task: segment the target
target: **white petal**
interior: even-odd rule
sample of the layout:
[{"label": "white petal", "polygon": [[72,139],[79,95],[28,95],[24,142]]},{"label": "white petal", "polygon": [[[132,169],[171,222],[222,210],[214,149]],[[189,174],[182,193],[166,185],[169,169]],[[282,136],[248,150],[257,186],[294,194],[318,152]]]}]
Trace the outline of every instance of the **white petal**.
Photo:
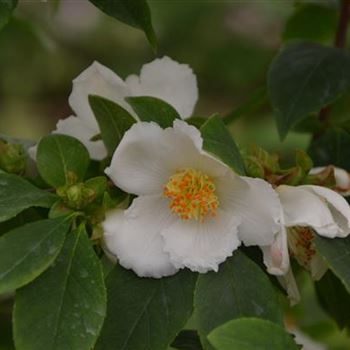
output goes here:
[{"label": "white petal", "polygon": [[239,228],[239,236],[245,245],[257,245],[264,246],[272,244],[276,233],[279,231],[282,218],[282,210],[280,202],[277,195],[270,185],[266,181],[259,179],[235,176],[232,172],[225,176],[221,177],[216,180],[217,191],[221,208],[226,211],[229,211],[241,217],[242,223]]},{"label": "white petal", "polygon": [[133,96],[151,96],[159,98],[171,104],[178,112],[182,118],[189,117],[192,113],[198,98],[198,90],[196,77],[189,66],[185,64],[180,64],[165,56],[161,59],[157,59],[143,66],[139,77],[134,75],[130,76],[126,79],[126,83],[130,88]]},{"label": "white petal", "polygon": [[315,229],[318,234],[329,236],[333,236],[338,232],[338,227],[334,221],[333,217],[326,203],[317,195],[309,189],[304,186],[293,187],[295,186],[280,185],[277,189],[283,207],[285,224],[287,227],[300,226],[309,226]]},{"label": "white petal", "polygon": [[65,119],[59,120],[53,133],[63,134],[71,136],[76,138],[82,142],[88,150],[91,158],[95,160],[100,160],[104,159],[107,155],[107,151],[102,141],[101,140],[95,141],[91,141],[91,138],[95,136],[99,133],[98,129],[93,130],[86,125],[86,123],[77,117],[71,116]]},{"label": "white petal", "polygon": [[311,277],[315,280],[317,281],[321,279],[327,271],[328,270],[328,266],[324,260],[319,254],[315,254],[312,258],[310,263],[310,267]]},{"label": "white petal", "polygon": [[129,209],[125,211],[117,210],[109,212],[106,219],[103,223],[105,243],[109,252],[116,256],[123,267],[131,269],[140,277],[151,277],[158,278],[166,276],[173,275],[177,270],[170,261],[169,256],[163,249],[164,242],[159,232],[172,221],[170,212],[167,207],[166,201],[157,196],[146,196],[135,199]]},{"label": "white petal", "polygon": [[309,191],[310,191],[318,196],[327,204],[330,211],[337,226],[337,229],[334,234],[331,232],[317,232],[321,235],[328,237],[346,237],[350,232],[350,207],[346,200],[340,195],[336,192],[327,188],[319,186],[303,185],[305,186],[298,186],[300,187]]},{"label": "white petal", "polygon": [[290,268],[285,275],[281,276],[278,276],[277,278],[282,287],[286,290],[288,297],[292,306],[300,302],[300,295],[298,287],[296,283],[292,269]]},{"label": "white petal", "polygon": [[173,264],[179,268],[187,267],[194,271],[204,273],[210,270],[218,271],[218,267],[220,263],[226,260],[240,244],[237,233],[237,227],[240,223],[240,219],[219,209],[215,218],[207,218],[202,222],[191,220],[187,221],[178,219],[171,225],[163,229],[162,234],[165,241],[164,250],[170,254],[170,258]]},{"label": "white petal", "polygon": [[[336,191],[344,196],[346,196],[350,195],[350,174],[345,170],[341,168],[335,167],[333,165],[336,185]],[[312,169],[311,168],[310,174],[315,175],[323,171],[326,167],[316,167]]]},{"label": "white petal", "polygon": [[170,176],[176,173],[176,171],[187,168],[193,168],[204,172],[210,176],[218,176],[226,172],[228,168],[208,155],[204,154],[200,149],[202,142],[199,131],[195,128],[181,121],[176,121],[173,128],[162,129],[160,126],[154,123],[140,122],[133,125],[125,134],[114,154],[112,160],[110,167],[106,169],[106,173],[114,182],[119,187],[127,192],[141,195],[159,193],[163,192],[164,185],[168,182]]},{"label": "white petal", "polygon": [[275,240],[272,245],[268,246],[262,246],[261,248],[263,252],[264,262],[266,266],[269,273],[275,275],[282,275],[286,274],[290,266],[289,253],[288,249],[287,236],[286,228],[282,224],[280,231],[276,236]]},{"label": "white petal", "polygon": [[69,97],[69,103],[72,108],[78,117],[85,121],[90,128],[98,130],[98,126],[95,118],[88,101],[88,95],[92,94],[102,96],[119,104],[130,112],[133,113],[128,104],[124,101],[124,97],[130,95],[129,89],[125,82],[118,77],[112,70],[95,61],[94,63],[81,73],[78,77],[73,80],[73,88],[70,96]]}]

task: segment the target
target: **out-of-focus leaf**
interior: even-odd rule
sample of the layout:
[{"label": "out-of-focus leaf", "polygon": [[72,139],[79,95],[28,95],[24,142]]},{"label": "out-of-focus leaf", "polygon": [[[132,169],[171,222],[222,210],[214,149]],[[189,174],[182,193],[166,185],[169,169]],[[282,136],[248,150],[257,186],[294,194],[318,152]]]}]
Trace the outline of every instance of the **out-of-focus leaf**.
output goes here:
[{"label": "out-of-focus leaf", "polygon": [[0,173],[0,222],[6,221],[26,209],[32,207],[41,207],[48,208],[57,200],[57,196],[55,195],[39,189],[20,177],[15,175],[4,173]]},{"label": "out-of-focus leaf", "polygon": [[350,294],[345,288],[341,281],[329,270],[322,278],[321,280],[315,283],[316,291],[319,299],[322,306],[332,318],[336,321],[340,328],[346,328],[350,329],[350,321],[349,317],[350,311]]},{"label": "out-of-focus leaf", "polygon": [[0,3],[0,30],[7,24],[12,14],[18,3],[18,0],[1,0]]},{"label": "out-of-focus leaf", "polygon": [[71,349],[88,350],[92,349],[101,329],[105,315],[106,303],[106,293],[104,285],[102,269],[99,261],[84,230],[78,229],[68,235],[61,252],[53,265],[33,282],[18,291],[16,295],[14,317],[14,336],[17,350],[56,350]]},{"label": "out-of-focus leaf", "polygon": [[242,159],[238,148],[233,139],[222,120],[216,115],[214,115],[205,123],[204,123],[200,129],[203,139],[203,148],[208,152],[217,157],[236,172],[241,175],[245,174],[244,164]]},{"label": "out-of-focus leaf", "polygon": [[284,328],[270,321],[256,318],[242,318],[227,322],[227,323],[217,328],[209,334],[208,338],[210,342],[215,348],[217,350],[258,350],[297,350],[301,348],[296,345],[291,335],[286,332]]},{"label": "out-of-focus leaf", "polygon": [[38,170],[42,178],[49,184],[55,188],[80,181],[82,181],[88,168],[90,160],[88,151],[80,141],[70,136],[57,134],[52,134],[45,137],[39,142],[37,153],[37,162]]},{"label": "out-of-focus leaf", "polygon": [[309,153],[315,164],[315,165],[320,166],[332,164],[336,166],[344,168],[350,171],[350,134],[347,132],[340,129],[329,129],[323,134],[319,137],[314,140],[313,141],[309,149]]},{"label": "out-of-focus leaf", "polygon": [[350,237],[344,238],[337,238],[331,239],[322,237],[316,234],[314,240],[317,252],[325,259],[329,267],[333,272],[340,280],[343,284],[350,294],[350,268],[349,270],[350,262]]},{"label": "out-of-focus leaf", "polygon": [[218,272],[210,272],[199,277],[195,294],[195,317],[197,322],[199,334],[203,345],[206,350],[213,349],[208,342],[206,337],[215,328],[235,318],[246,317],[257,317],[270,320],[277,323],[282,324],[282,315],[275,291],[268,278],[258,266],[241,252],[236,251],[233,256],[221,264]]},{"label": "out-of-focus leaf", "polygon": [[332,102],[350,87],[350,53],[340,49],[328,47],[317,44],[304,42],[305,43],[294,43],[286,46],[275,58],[270,67],[268,77],[268,89],[272,104],[275,110],[277,124],[280,136],[284,138],[288,132],[297,122],[305,117],[312,112],[316,112],[326,105]]},{"label": "out-of-focus leaf", "polygon": [[117,146],[122,138],[124,134],[131,126],[131,125],[137,121],[123,108],[114,102],[99,96],[93,95],[89,95],[89,102],[100,128],[101,132],[101,136],[110,156],[112,156]]},{"label": "out-of-focus leaf", "polygon": [[148,5],[146,0],[90,0],[95,6],[108,15],[131,26],[138,28],[144,31],[145,34],[154,51],[156,51],[157,47],[157,39],[152,24],[151,13]]},{"label": "out-of-focus leaf", "polygon": [[129,97],[125,99],[132,107],[140,119],[140,120],[149,122],[153,121],[160,125],[163,128],[171,127],[175,119],[181,119],[177,111],[171,105],[164,101],[160,99],[154,97],[144,96],[139,96],[135,97]]},{"label": "out-of-focus leaf", "polygon": [[283,40],[285,41],[299,39],[309,40],[318,42],[331,41],[333,40],[335,30],[337,22],[337,12],[335,8],[332,8],[326,5],[309,3],[309,4],[300,5],[287,22],[283,34]]},{"label": "out-of-focus leaf", "polygon": [[67,232],[70,226],[70,219],[66,217],[57,219],[50,219],[34,222],[15,229],[7,233],[0,238],[0,294],[12,291],[30,282],[46,270],[55,259],[61,250]]},{"label": "out-of-focus leaf", "polygon": [[193,302],[193,294],[196,281],[196,275],[186,270],[181,271],[174,276],[160,279],[140,278],[130,271],[124,269],[120,266],[116,266],[108,275],[106,282],[108,294],[107,316],[100,337],[96,346],[96,350],[113,350],[117,349],[132,350],[163,350],[167,348],[192,314]]}]

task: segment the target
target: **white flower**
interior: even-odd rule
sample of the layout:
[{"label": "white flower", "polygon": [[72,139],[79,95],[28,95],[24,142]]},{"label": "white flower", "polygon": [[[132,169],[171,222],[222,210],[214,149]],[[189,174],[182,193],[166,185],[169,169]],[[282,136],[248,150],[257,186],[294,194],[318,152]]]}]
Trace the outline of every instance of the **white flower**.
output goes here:
[{"label": "white flower", "polygon": [[[350,174],[345,170],[344,169],[332,166],[334,170],[335,182],[336,186],[335,191],[339,193],[344,196],[349,196],[350,194]],[[311,175],[315,175],[319,174],[324,171],[327,167],[316,167],[312,169],[311,169],[310,173]]]},{"label": "white flower", "polygon": [[[189,117],[192,113],[198,98],[197,80],[190,67],[185,64],[180,64],[165,56],[161,59],[157,59],[143,66],[141,70],[140,76],[131,75],[124,81],[116,74],[111,70],[96,61],[73,80],[73,88],[69,99],[69,103],[76,115],[59,121],[53,133],[58,133],[72,136],[80,140],[87,148],[92,159],[101,160],[106,157],[107,153],[105,146],[101,140],[93,141],[91,139],[100,133],[99,128],[88,101],[88,95],[93,94],[101,96],[111,100],[119,104],[135,117],[137,116],[123,98],[133,96],[150,96],[159,98],[167,102],[172,105],[183,119]],[[36,147],[30,151],[31,156],[35,159]]]},{"label": "white flower", "polygon": [[247,245],[266,245],[271,244],[279,227],[281,210],[278,197],[269,184],[262,180],[238,176],[228,167],[205,152],[202,148],[203,141],[198,130],[180,120],[176,120],[172,128],[163,129],[154,123],[139,122],[135,124],[125,134],[114,154],[110,167],[106,169],[106,174],[123,190],[138,196],[127,210],[116,210],[109,213],[103,224],[105,243],[109,252],[115,255],[124,267],[134,270],[138,275],[157,278],[173,274],[179,269],[186,267],[202,273],[212,270],[218,271],[218,265],[226,259],[242,242]]},{"label": "white flower", "polygon": [[334,191],[324,187],[308,185],[296,186],[297,187],[282,185],[275,189],[279,196],[283,209],[283,222],[274,242],[271,246],[266,247],[262,247],[264,255],[264,261],[269,273],[280,276],[279,280],[287,290],[289,295],[293,302],[297,302],[299,298],[299,294],[290,268],[289,253],[293,255],[300,265],[310,271],[312,277],[316,280],[320,279],[328,268],[323,260],[316,252],[313,242],[314,231],[321,236],[329,238],[342,237],[346,237],[350,232],[350,207],[343,197]]}]

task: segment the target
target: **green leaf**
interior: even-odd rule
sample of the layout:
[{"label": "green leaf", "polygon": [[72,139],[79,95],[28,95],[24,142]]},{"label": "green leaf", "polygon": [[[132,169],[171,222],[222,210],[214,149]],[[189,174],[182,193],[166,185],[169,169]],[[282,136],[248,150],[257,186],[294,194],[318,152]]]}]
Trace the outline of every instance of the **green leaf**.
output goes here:
[{"label": "green leaf", "polygon": [[275,57],[270,67],[268,77],[268,88],[272,104],[275,110],[277,124],[281,138],[284,138],[290,129],[300,120],[305,117],[310,113],[319,111],[323,107],[332,102],[349,88],[350,84],[350,53],[340,49],[328,47],[312,43],[295,43],[287,46]]},{"label": "green leaf", "polygon": [[99,96],[93,95],[89,95],[89,102],[100,128],[101,132],[102,139],[107,149],[110,156],[112,156],[115,150],[122,138],[124,134],[136,121],[126,110],[114,102]]},{"label": "green leaf", "polygon": [[18,0],[1,0],[0,3],[0,30],[7,24],[12,14],[18,3]]},{"label": "green leaf", "polygon": [[194,117],[187,118],[186,121],[187,124],[192,125],[199,129],[203,126],[202,125],[209,119],[202,117],[198,117],[194,116]]},{"label": "green leaf", "polygon": [[140,120],[149,122],[153,121],[160,125],[163,128],[172,127],[174,119],[181,119],[176,109],[166,102],[160,99],[154,97],[144,96],[139,96],[135,97],[129,97],[125,99],[129,103],[140,119]]},{"label": "green leaf", "polygon": [[229,132],[223,122],[218,116],[214,115],[205,123],[203,125],[200,129],[203,139],[203,148],[209,153],[217,157],[236,172],[241,175],[245,174],[244,164],[242,159],[238,148]]},{"label": "green leaf", "polygon": [[56,188],[61,186],[78,182],[83,180],[90,162],[89,153],[83,144],[78,140],[70,136],[57,134],[53,134],[43,138],[39,143],[37,153],[37,164],[38,170],[41,176],[47,183]]},{"label": "green leaf", "polygon": [[22,226],[7,233],[0,238],[0,294],[14,290],[30,282],[46,270],[55,259],[61,250],[67,232],[70,226],[70,220],[66,217],[57,219],[50,219],[39,221]]},{"label": "green leaf", "polygon": [[55,350],[70,349],[89,350],[93,347],[102,326],[105,315],[106,301],[106,296],[101,265],[93,250],[86,232],[79,229],[68,234],[62,250],[55,263],[43,274],[33,282],[17,292],[15,300],[14,319],[14,337],[17,350]]},{"label": "green leaf", "polygon": [[106,280],[108,295],[107,317],[95,350],[113,350],[117,349],[130,350],[163,350],[167,348],[192,314],[193,295],[196,279],[196,275],[186,270],[182,270],[174,276],[160,279],[141,278],[117,265],[108,275]]},{"label": "green leaf", "polygon": [[348,292],[350,293],[350,268],[349,270],[350,262],[350,237],[344,238],[335,238],[331,239],[322,237],[316,234],[314,240],[317,252],[325,259],[329,267],[333,272],[341,281],[344,285]]},{"label": "green leaf", "polygon": [[18,176],[9,174],[2,172],[4,173],[0,173],[0,222],[6,221],[26,209],[32,207],[41,207],[48,208],[57,200],[57,196],[37,188],[25,180]]},{"label": "green leaf", "polygon": [[233,320],[213,330],[208,337],[210,343],[218,350],[283,350],[297,350],[301,348],[296,345],[291,335],[286,332],[284,328],[272,322],[255,318],[240,318],[242,319]]},{"label": "green leaf", "polygon": [[212,348],[207,341],[206,337],[213,329],[234,318],[247,317],[257,317],[273,321],[282,324],[282,315],[275,291],[268,278],[264,272],[251,260],[239,251],[236,251],[231,258],[227,259],[226,262],[220,265],[219,272],[210,272],[199,277],[195,294],[195,317],[197,321],[199,334],[204,348],[208,350]]},{"label": "green leaf", "polygon": [[336,9],[320,4],[303,4],[305,5],[300,5],[287,22],[283,34],[283,40],[286,41],[290,40],[301,39],[321,42],[333,40],[335,30],[337,22],[337,13]]},{"label": "green leaf", "polygon": [[325,166],[330,164],[350,170],[350,134],[347,132],[340,129],[329,129],[322,135],[314,140],[313,141],[308,151],[316,166]]},{"label": "green leaf", "polygon": [[350,329],[350,321],[349,317],[350,311],[350,295],[346,289],[341,281],[329,270],[328,270],[321,280],[315,283],[316,291],[319,300],[321,305],[326,312],[336,321],[338,325],[341,329],[345,328]]},{"label": "green leaf", "polygon": [[118,20],[136,28],[143,30],[146,36],[154,51],[158,50],[157,49],[157,39],[152,24],[151,13],[148,5],[145,0],[90,0],[95,6],[108,15],[117,19]]}]

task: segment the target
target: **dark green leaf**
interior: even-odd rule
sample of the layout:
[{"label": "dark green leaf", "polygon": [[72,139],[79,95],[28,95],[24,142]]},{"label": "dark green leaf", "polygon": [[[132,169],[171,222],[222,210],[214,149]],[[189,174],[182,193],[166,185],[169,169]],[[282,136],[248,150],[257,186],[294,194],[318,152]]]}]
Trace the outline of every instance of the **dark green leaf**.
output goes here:
[{"label": "dark green leaf", "polygon": [[333,38],[337,22],[337,13],[336,9],[320,4],[306,4],[298,7],[291,17],[287,21],[283,34],[283,40],[285,41],[297,39],[301,39],[321,42],[326,41],[330,42]]},{"label": "dark green leaf", "polygon": [[89,102],[100,128],[101,132],[102,139],[107,149],[110,156],[112,156],[115,150],[118,145],[124,134],[136,121],[126,110],[114,102],[99,96],[93,95],[89,95]]},{"label": "dark green leaf", "polygon": [[328,270],[321,280],[315,283],[317,295],[319,299],[322,306],[328,313],[337,323],[341,329],[346,327],[350,330],[350,320],[349,316],[350,312],[350,295],[340,280],[329,270]]},{"label": "dark green leaf", "polygon": [[37,188],[18,176],[5,173],[0,173],[0,222],[7,220],[17,215],[17,214],[30,207],[41,207],[48,208],[57,200],[57,196]]},{"label": "dark green leaf", "polygon": [[350,237],[344,238],[339,238],[329,239],[316,235],[314,240],[317,252],[325,259],[329,267],[333,272],[341,281],[344,285],[348,292],[350,293],[350,268],[349,270],[350,262]]},{"label": "dark green leaf", "polygon": [[247,317],[257,317],[270,320],[278,323],[282,323],[282,316],[275,291],[268,278],[260,268],[252,261],[239,251],[236,251],[231,258],[227,259],[225,263],[221,264],[219,272],[210,272],[199,277],[195,294],[195,317],[197,321],[198,329],[204,349],[212,349],[207,340],[206,337],[213,329],[234,318]]},{"label": "dark green leaf", "polygon": [[62,248],[65,237],[70,225],[70,220],[66,217],[57,219],[37,221],[20,227],[13,230],[4,235],[0,239],[0,294],[14,290],[30,282],[46,270],[55,259]]},{"label": "dark green leaf", "polygon": [[193,116],[195,117],[191,117],[187,119],[186,118],[186,123],[189,123],[187,124],[192,125],[199,129],[203,126],[202,125],[209,119],[203,117],[199,117]]},{"label": "dark green leaf", "polygon": [[160,99],[154,97],[144,96],[139,96],[135,97],[129,97],[125,99],[132,107],[140,119],[140,120],[148,122],[153,121],[160,125],[163,128],[165,128],[173,126],[173,121],[176,119],[181,119],[177,111],[171,105]]},{"label": "dark green leaf", "polygon": [[76,139],[70,136],[57,134],[53,134],[43,138],[39,143],[37,153],[37,164],[38,170],[41,176],[47,183],[56,188],[67,184],[71,184],[83,180],[88,167],[90,160],[88,151],[82,143]]},{"label": "dark green leaf", "polygon": [[157,47],[157,40],[152,24],[151,13],[148,5],[146,0],[89,0],[102,11],[108,15],[131,26],[138,28],[144,31],[154,51],[156,51]]},{"label": "dark green leaf", "polygon": [[340,49],[328,47],[312,43],[297,43],[286,46],[274,59],[269,70],[268,79],[268,87],[271,100],[276,113],[277,126],[281,137],[284,138],[290,129],[300,120],[312,112],[316,112],[326,105],[332,102],[350,87],[350,53]]},{"label": "dark green leaf", "polygon": [[16,7],[18,2],[18,0],[1,0],[0,3],[0,30],[7,24],[12,14],[12,13]]},{"label": "dark green leaf", "polygon": [[218,350],[296,350],[300,349],[294,341],[291,335],[286,332],[284,328],[272,322],[255,318],[240,318],[242,319],[233,320],[213,330],[208,337],[211,344]]},{"label": "dark green leaf", "polygon": [[15,301],[14,322],[14,336],[17,350],[57,350],[70,349],[89,350],[93,347],[102,326],[105,315],[106,301],[106,296],[101,265],[84,230],[76,230],[68,235],[61,252],[54,265],[33,282],[17,292]]},{"label": "dark green leaf", "polygon": [[217,157],[236,172],[241,175],[245,173],[243,160],[242,159],[238,148],[229,132],[223,122],[218,116],[214,115],[203,125],[200,129],[203,139],[203,148],[208,152]]},{"label": "dark green leaf", "polygon": [[107,275],[107,290],[109,295],[106,320],[95,350],[113,350],[117,349],[130,350],[164,350],[172,342],[176,335],[183,327],[192,313],[193,295],[196,279],[196,275],[186,270],[180,272],[174,276],[160,279],[144,278],[139,278],[132,272],[117,266]]},{"label": "dark green leaf", "polygon": [[322,135],[314,140],[310,146],[309,153],[314,162],[318,166],[325,166],[330,164],[350,170],[350,135],[348,132],[338,129],[329,129]]},{"label": "dark green leaf", "polygon": [[197,331],[193,330],[184,330],[179,333],[174,341],[171,345],[171,347],[180,350],[203,350]]}]

